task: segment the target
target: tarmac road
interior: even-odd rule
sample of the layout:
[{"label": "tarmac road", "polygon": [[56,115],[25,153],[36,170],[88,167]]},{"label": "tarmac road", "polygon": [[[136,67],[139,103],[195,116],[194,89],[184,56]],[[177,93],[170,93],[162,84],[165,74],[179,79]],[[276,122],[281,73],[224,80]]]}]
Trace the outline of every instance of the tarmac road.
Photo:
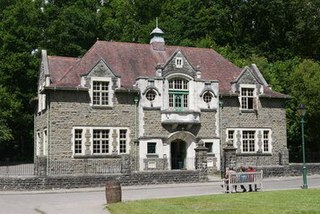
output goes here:
[{"label": "tarmac road", "polygon": [[[60,190],[41,191],[3,192],[0,191],[0,214],[84,214],[105,214],[109,212],[104,209],[106,201],[104,188],[88,188],[84,189]],[[177,184],[155,185],[122,187],[122,197],[123,201],[158,198],[164,198],[188,196],[218,194],[222,194],[221,183],[220,179],[211,182],[203,183]],[[264,191],[269,191],[291,189],[299,189],[302,184],[302,177],[282,177],[280,178],[269,178],[263,180]],[[320,175],[315,176],[308,176],[308,182],[309,188],[320,188]]]}]

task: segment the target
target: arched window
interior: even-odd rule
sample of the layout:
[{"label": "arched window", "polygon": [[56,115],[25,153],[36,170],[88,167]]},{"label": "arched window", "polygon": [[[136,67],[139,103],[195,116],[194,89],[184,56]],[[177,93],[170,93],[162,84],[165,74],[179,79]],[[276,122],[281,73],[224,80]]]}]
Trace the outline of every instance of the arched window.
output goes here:
[{"label": "arched window", "polygon": [[150,90],[146,93],[146,97],[149,101],[153,101],[155,99],[156,95],[157,95],[155,91],[151,89],[152,90]]},{"label": "arched window", "polygon": [[189,95],[188,82],[187,80],[180,78],[175,78],[170,80],[169,81],[169,107],[172,108],[177,111],[182,111],[187,108],[188,108],[188,99]]}]

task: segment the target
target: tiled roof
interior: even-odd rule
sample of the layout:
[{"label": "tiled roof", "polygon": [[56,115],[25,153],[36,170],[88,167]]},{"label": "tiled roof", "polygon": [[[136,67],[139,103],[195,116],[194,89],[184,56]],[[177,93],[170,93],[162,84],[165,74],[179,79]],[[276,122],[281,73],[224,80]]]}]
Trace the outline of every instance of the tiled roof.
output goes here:
[{"label": "tiled roof", "polygon": [[52,56],[48,56],[48,66],[50,77],[51,82],[54,83],[55,83],[62,79],[67,73],[75,64],[79,59],[78,58],[66,57]]},{"label": "tiled roof", "polygon": [[180,50],[194,67],[200,67],[201,75],[202,79],[207,80],[219,80],[220,89],[220,93],[229,93],[231,89],[231,82],[239,76],[241,69],[234,65],[212,49],[175,46],[165,46],[165,51],[160,51],[154,50],[152,45],[148,44],[144,44],[117,42],[97,41],[82,58],[75,58],[48,56],[50,77],[52,82],[51,86],[68,87],[76,87],[80,85],[80,81],[81,75],[87,74],[96,65],[99,60],[103,59],[115,74],[121,77],[121,87],[126,88],[132,88],[137,78],[142,76],[144,77],[148,76],[152,77],[156,77],[156,66],[160,64],[164,65],[177,50]]}]

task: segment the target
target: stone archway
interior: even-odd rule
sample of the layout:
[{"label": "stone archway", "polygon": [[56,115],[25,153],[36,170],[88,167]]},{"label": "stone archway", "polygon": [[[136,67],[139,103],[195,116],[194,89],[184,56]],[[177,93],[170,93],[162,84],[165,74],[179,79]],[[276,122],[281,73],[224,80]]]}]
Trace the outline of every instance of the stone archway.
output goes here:
[{"label": "stone archway", "polygon": [[187,169],[191,170],[195,169],[194,163],[195,153],[194,149],[196,146],[196,138],[192,133],[185,131],[179,131],[174,133],[173,133],[168,137],[167,142],[170,146],[170,162],[171,168],[172,170],[183,169]]}]

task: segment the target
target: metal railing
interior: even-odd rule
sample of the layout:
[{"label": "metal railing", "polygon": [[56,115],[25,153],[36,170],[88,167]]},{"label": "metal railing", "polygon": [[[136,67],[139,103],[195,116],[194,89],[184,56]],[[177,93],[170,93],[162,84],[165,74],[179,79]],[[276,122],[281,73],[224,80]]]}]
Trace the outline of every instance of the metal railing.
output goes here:
[{"label": "metal railing", "polygon": [[47,170],[47,175],[95,175],[112,174],[121,173],[122,166],[121,165],[121,159],[117,159],[93,160],[86,159],[82,160],[53,160],[49,161],[49,164]]},{"label": "metal railing", "polygon": [[17,162],[11,163],[13,162],[0,162],[0,177],[7,177],[26,176],[34,176],[34,165],[33,163]]}]

